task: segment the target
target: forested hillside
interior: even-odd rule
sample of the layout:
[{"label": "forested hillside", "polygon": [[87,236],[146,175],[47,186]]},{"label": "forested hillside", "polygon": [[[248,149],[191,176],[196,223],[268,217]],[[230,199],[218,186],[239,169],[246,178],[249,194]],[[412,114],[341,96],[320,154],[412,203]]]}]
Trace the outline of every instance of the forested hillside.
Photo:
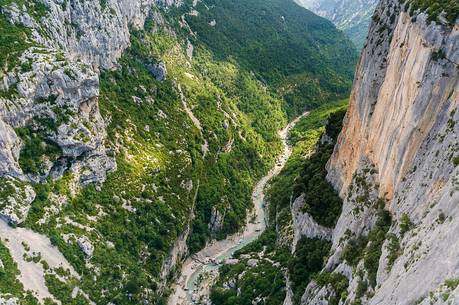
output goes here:
[{"label": "forested hillside", "polygon": [[[351,44],[331,23],[287,1],[213,1],[158,4],[132,1],[58,2],[37,0],[30,2],[3,0],[1,4],[1,33],[0,140],[0,210],[3,232],[0,255],[8,276],[0,276],[0,293],[23,304],[164,304],[170,285],[183,258],[200,249],[212,238],[221,238],[240,229],[252,204],[250,196],[255,181],[269,169],[281,147],[277,131],[299,112],[325,104],[349,93],[355,54]],[[55,252],[64,254],[57,260],[51,255]]]},{"label": "forested hillside", "polygon": [[284,109],[291,118],[306,108],[316,107],[326,102],[347,97],[352,80],[357,53],[351,43],[326,20],[300,7],[292,1],[273,0],[269,1],[255,0],[244,3],[228,0],[205,0],[197,4],[197,14],[189,14],[186,19],[199,40],[212,50],[217,60],[232,60],[237,62],[243,67],[253,73],[284,99]]},{"label": "forested hillside", "polygon": [[339,30],[343,30],[359,50],[363,48],[368,32],[370,22],[377,4],[379,0],[294,0],[299,4],[319,15],[333,22]]}]

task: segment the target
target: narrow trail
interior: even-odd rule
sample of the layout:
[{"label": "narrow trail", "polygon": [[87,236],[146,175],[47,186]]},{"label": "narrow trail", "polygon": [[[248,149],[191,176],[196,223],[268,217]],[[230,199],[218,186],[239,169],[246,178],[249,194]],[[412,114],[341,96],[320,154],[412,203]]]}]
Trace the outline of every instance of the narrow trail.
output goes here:
[{"label": "narrow trail", "polygon": [[219,264],[223,261],[230,258],[235,252],[259,237],[266,227],[266,217],[264,208],[265,188],[269,181],[274,177],[279,174],[285,165],[292,152],[292,148],[287,141],[289,131],[298,123],[300,119],[308,115],[310,112],[305,112],[292,121],[283,129],[278,132],[283,144],[283,149],[274,166],[266,175],[259,180],[254,189],[252,195],[252,200],[254,204],[254,209],[247,217],[244,231],[230,236],[223,240],[211,242],[202,250],[186,260],[182,265],[181,276],[173,286],[173,292],[168,301],[168,305],[206,304],[208,297],[209,291],[214,280],[218,275]]}]

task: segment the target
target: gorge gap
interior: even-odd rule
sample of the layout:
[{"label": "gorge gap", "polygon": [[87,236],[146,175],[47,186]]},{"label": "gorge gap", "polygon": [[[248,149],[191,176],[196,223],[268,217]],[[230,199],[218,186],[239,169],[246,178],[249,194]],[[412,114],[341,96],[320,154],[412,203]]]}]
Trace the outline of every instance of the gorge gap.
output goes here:
[{"label": "gorge gap", "polygon": [[[7,229],[2,231],[2,260],[7,275],[1,289],[3,301],[25,304],[119,304],[164,303],[171,292],[171,284],[182,261],[214,239],[221,239],[242,229],[251,203],[250,197],[255,184],[274,164],[283,146],[277,132],[302,111],[345,97],[349,94],[356,54],[349,41],[327,21],[290,2],[277,1],[239,2],[240,8],[232,1],[205,2],[117,1],[5,1],[1,2],[2,33],[1,142],[0,150],[1,215]],[[22,239],[10,242],[19,233]]]},{"label": "gorge gap", "polygon": [[168,0],[126,1],[37,0],[31,1],[0,0],[0,222],[0,301],[9,304],[166,304],[183,262],[211,243],[242,231],[252,207],[251,194],[256,183],[274,166],[283,147],[278,131],[305,110],[310,112],[288,133],[293,155],[265,190],[264,208],[268,218],[266,229],[257,240],[237,251],[233,258],[209,263],[221,265],[219,274],[202,300],[216,304],[455,304],[457,282],[456,223],[458,144],[458,26],[459,4],[454,0],[381,0],[376,8],[355,74],[356,53],[350,41],[329,22],[290,1]]},{"label": "gorge gap", "polygon": [[[224,266],[211,295],[214,304],[251,304],[252,300],[274,304],[457,304],[457,277],[455,251],[452,246],[456,215],[458,170],[457,109],[459,100],[458,91],[458,25],[459,7],[457,2],[420,1],[386,1],[378,4],[357,69],[349,106],[342,129],[330,158],[324,157],[320,168],[313,164],[322,159],[311,153],[294,173],[287,170],[279,175],[270,190],[270,230],[255,244],[239,251],[237,264]],[[319,183],[326,177],[342,200],[342,209],[336,219],[328,209],[334,201]],[[321,156],[324,144],[333,139],[326,130],[314,151]],[[327,123],[335,127],[339,121],[331,116]],[[257,266],[248,261],[257,260]]]}]

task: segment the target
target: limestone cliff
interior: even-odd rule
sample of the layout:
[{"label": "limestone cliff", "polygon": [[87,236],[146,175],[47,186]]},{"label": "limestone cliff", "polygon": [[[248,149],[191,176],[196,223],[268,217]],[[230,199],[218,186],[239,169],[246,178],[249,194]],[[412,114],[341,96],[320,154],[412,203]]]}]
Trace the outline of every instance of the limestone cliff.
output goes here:
[{"label": "limestone cliff", "polygon": [[[426,13],[416,11],[409,14],[406,7],[397,0],[382,0],[378,6],[371,25],[369,35],[357,69],[350,104],[342,132],[328,165],[328,178],[344,200],[343,211],[333,232],[332,253],[323,272],[336,272],[345,275],[350,282],[347,291],[341,299],[365,304],[455,304],[459,296],[456,280],[459,276],[459,248],[455,246],[459,228],[458,207],[459,197],[458,154],[459,114],[457,110],[459,102],[459,23],[449,24],[440,16],[438,22],[431,22]],[[312,281],[302,297],[302,304],[325,304],[336,292],[332,283],[321,286]]]},{"label": "limestone cliff", "polygon": [[[175,1],[113,1],[109,4],[99,1],[47,1],[20,5],[21,2],[13,2],[1,8],[1,13],[11,22],[18,26],[26,26],[28,35],[27,40],[28,49],[20,56],[18,66],[4,69],[0,73],[0,89],[3,93],[0,98],[0,178],[26,182],[44,181],[50,176],[54,178],[62,176],[65,170],[70,169],[81,185],[104,182],[107,173],[117,168],[115,161],[106,147],[106,123],[99,113],[98,101],[99,93],[99,71],[116,68],[117,61],[130,43],[130,28],[142,28],[148,15],[155,25],[163,24],[162,16],[153,9],[160,5],[173,5]],[[27,145],[27,132],[19,133],[18,129],[30,129],[34,134],[39,133],[43,141],[51,141],[58,151],[52,159],[48,150],[43,156],[35,155],[36,161],[33,168],[20,166],[20,153]],[[27,213],[28,205],[35,198],[33,193],[28,199],[22,202],[21,213],[10,210],[2,210],[1,214],[9,220],[18,223],[23,221]],[[40,5],[46,7],[46,14],[39,15],[35,10]],[[25,188],[17,188],[17,194]],[[45,123],[52,120],[52,125]]]}]

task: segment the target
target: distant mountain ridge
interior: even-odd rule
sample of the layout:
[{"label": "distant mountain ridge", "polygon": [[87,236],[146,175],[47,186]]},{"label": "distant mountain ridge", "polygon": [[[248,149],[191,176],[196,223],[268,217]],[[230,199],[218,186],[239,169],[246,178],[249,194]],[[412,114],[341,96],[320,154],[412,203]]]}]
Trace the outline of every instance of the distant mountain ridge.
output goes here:
[{"label": "distant mountain ridge", "polygon": [[335,24],[337,28],[342,30],[346,33],[356,46],[356,47],[360,49],[362,48],[367,34],[370,21],[378,1],[376,0],[295,0],[298,4],[331,21]]}]

